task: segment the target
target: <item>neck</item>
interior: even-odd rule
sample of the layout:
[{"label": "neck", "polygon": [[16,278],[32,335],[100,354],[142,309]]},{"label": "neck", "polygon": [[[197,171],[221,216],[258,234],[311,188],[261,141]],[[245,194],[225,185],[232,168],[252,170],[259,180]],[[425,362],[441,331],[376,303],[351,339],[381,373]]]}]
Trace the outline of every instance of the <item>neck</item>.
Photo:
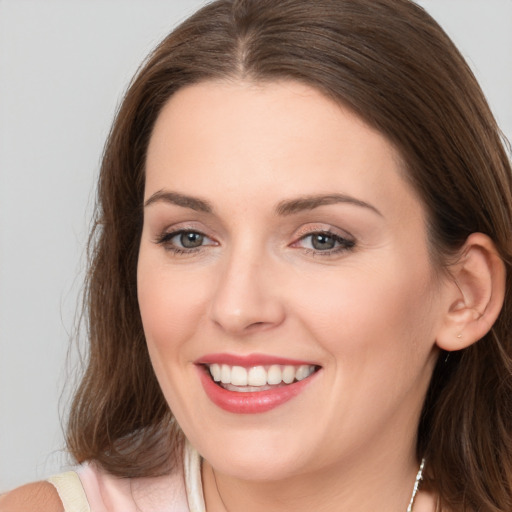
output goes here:
[{"label": "neck", "polygon": [[203,483],[207,512],[231,512],[241,510],[248,512],[255,512],[263,510],[270,512],[298,512],[314,510],[321,510],[327,512],[368,512],[378,510],[382,512],[406,512],[411,496],[418,468],[418,464],[412,456],[400,458],[394,454],[386,458],[371,457],[369,463],[365,464],[348,461],[335,467],[325,468],[321,471],[291,476],[278,481],[248,481],[217,472],[205,461],[203,465]]}]

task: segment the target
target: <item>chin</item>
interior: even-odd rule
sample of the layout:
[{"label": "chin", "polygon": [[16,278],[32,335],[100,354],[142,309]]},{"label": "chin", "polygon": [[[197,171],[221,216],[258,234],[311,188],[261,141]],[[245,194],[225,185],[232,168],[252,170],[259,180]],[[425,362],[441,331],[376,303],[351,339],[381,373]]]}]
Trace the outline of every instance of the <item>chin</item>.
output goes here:
[{"label": "chin", "polygon": [[257,432],[252,435],[234,434],[227,439],[212,442],[211,438],[197,444],[192,443],[215,470],[234,478],[253,481],[279,481],[293,476],[300,472],[300,467],[307,466],[307,458],[303,438],[297,437],[297,442],[293,442],[288,434],[287,443],[283,442],[287,435],[282,433],[264,436],[261,432]]},{"label": "chin", "polygon": [[231,457],[229,454],[219,458],[215,457],[208,461],[215,470],[234,478],[248,481],[259,482],[274,482],[284,480],[293,476],[300,472],[297,462],[298,456],[287,457],[280,454],[268,454],[268,456],[262,456],[261,454],[245,453],[233,453]]}]

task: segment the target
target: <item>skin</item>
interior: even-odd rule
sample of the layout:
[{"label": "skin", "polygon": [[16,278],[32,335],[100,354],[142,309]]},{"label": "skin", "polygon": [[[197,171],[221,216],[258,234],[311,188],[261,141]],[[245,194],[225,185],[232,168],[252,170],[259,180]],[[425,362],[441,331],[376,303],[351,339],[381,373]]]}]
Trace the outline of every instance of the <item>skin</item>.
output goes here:
[{"label": "skin", "polygon": [[[446,326],[446,313],[453,301],[455,285],[436,271],[429,257],[424,207],[404,178],[399,155],[382,135],[311,87],[291,82],[260,84],[238,81],[202,83],[179,90],[163,109],[154,128],[147,155],[144,223],[138,265],[139,303],[150,356],[163,393],[186,436],[204,457],[203,478],[208,511],[231,510],[406,511],[418,465],[414,451],[419,414],[438,353],[436,338]],[[244,415],[227,412],[214,405],[204,393],[194,361],[210,353],[251,354],[256,353],[308,361],[322,368],[298,397],[266,413]],[[339,202],[282,214],[275,209],[286,200],[336,193],[366,203]],[[192,203],[179,205],[154,196],[161,191],[177,193],[207,201],[212,211],[198,211]],[[182,249],[179,236],[163,238],[182,229],[204,234],[204,244],[192,251]],[[329,232],[351,243],[339,242],[331,252],[312,248],[312,233]],[[434,498],[424,493],[418,500],[414,512],[434,510]]]},{"label": "skin", "polygon": [[25,512],[31,510],[38,510],[46,512],[64,512],[64,508],[62,503],[54,486],[47,482],[35,482],[22,486],[7,494],[0,497],[0,511],[5,512]]}]

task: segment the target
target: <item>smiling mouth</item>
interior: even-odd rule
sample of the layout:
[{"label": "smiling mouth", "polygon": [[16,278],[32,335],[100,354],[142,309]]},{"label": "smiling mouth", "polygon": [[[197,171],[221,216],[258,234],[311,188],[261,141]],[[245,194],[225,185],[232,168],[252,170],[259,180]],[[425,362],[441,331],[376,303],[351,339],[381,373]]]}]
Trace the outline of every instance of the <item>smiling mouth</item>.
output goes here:
[{"label": "smiling mouth", "polygon": [[204,364],[206,371],[214,382],[219,386],[229,391],[240,392],[260,392],[286,386],[303,380],[309,377],[321,368],[319,366],[311,365],[280,365],[276,364],[264,366],[253,366],[249,368],[241,366],[214,363],[214,364]]}]

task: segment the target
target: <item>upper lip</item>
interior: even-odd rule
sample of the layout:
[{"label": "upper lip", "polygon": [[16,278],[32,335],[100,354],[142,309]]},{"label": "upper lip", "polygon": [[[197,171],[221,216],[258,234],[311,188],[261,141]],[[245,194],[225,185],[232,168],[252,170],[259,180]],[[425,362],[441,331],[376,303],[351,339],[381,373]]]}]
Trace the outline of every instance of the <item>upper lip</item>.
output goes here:
[{"label": "upper lip", "polygon": [[309,361],[293,359],[277,356],[265,354],[257,354],[239,355],[227,353],[215,353],[205,355],[196,360],[195,364],[203,365],[216,364],[224,364],[232,366],[239,366],[247,368],[257,366],[280,365],[291,365],[295,366],[308,365],[316,365],[316,363]]}]

